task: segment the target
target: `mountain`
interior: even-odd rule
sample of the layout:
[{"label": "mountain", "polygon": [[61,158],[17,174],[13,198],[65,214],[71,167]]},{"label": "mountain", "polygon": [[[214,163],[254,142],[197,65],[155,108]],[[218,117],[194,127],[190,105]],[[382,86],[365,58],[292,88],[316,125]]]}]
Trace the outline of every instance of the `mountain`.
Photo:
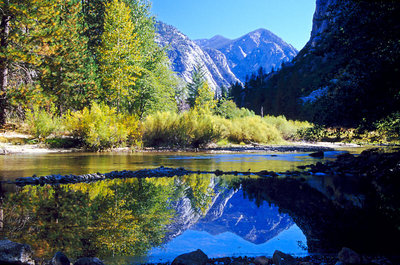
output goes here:
[{"label": "mountain", "polygon": [[196,43],[203,48],[213,49],[221,52],[226,56],[230,68],[235,75],[244,83],[246,76],[258,71],[261,66],[269,73],[272,69],[280,68],[281,64],[292,60],[297,55],[297,50],[292,46],[271,32],[265,29],[258,29],[234,40],[229,40],[221,36],[216,36],[208,40],[197,40]]},{"label": "mountain", "polygon": [[160,46],[167,48],[167,53],[172,65],[173,70],[186,82],[191,81],[191,75],[195,66],[199,64],[203,66],[206,78],[211,88],[214,90],[223,86],[228,87],[232,84],[237,82],[241,83],[245,82],[246,76],[250,75],[262,67],[268,72],[272,69],[279,68],[283,62],[288,62],[297,54],[297,50],[266,29],[259,29],[234,40],[218,35],[210,39],[204,39],[193,41],[181,32],[175,28],[162,22],[158,22],[156,26],[157,28],[157,41]]},{"label": "mountain", "polygon": [[191,75],[194,69],[198,64],[202,65],[205,72],[205,76],[211,88],[216,91],[218,87],[222,87],[223,86],[228,87],[231,83],[240,82],[231,71],[228,65],[225,55],[217,51],[213,54],[213,58],[193,41],[174,27],[161,22],[156,23],[157,32],[157,36],[156,40],[161,47],[166,47],[168,56],[172,64],[172,68],[184,81],[189,82],[191,81]]},{"label": "mountain", "polygon": [[194,41],[201,47],[206,48],[218,49],[221,48],[227,44],[228,44],[233,40],[231,40],[220,35],[216,35],[210,39],[199,39]]},{"label": "mountain", "polygon": [[400,47],[398,43],[400,36],[400,1],[334,0],[317,0],[310,40],[290,64],[286,64],[277,72],[271,73],[261,82],[262,86],[248,92],[248,98],[257,98],[261,100],[253,109],[258,114],[262,106],[264,113],[275,115],[283,115],[292,119],[306,119],[329,126],[356,127],[362,123],[366,125],[385,117],[391,113],[400,111],[400,78]]}]

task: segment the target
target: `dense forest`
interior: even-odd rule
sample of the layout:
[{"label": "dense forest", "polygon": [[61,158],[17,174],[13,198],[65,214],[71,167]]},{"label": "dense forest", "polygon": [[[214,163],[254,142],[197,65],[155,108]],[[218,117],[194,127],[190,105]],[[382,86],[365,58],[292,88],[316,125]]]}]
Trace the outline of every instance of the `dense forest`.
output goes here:
[{"label": "dense forest", "polygon": [[[55,147],[80,146],[94,150],[124,146],[180,146],[200,147],[213,142],[221,144],[281,143],[286,140],[320,140],[325,137],[318,134],[319,125],[344,128],[358,128],[351,133],[360,134],[366,131],[377,131],[372,141],[400,139],[400,95],[399,88],[400,26],[398,14],[400,4],[396,1],[339,1],[332,3],[322,20],[328,21],[327,30],[312,38],[294,60],[269,73],[261,69],[249,77],[244,85],[234,83],[229,89],[221,88],[217,95],[207,84],[201,64],[194,68],[191,82],[184,84],[171,69],[165,49],[159,47],[156,41],[155,19],[150,12],[151,3],[147,0],[0,0],[1,13],[0,36],[0,126],[5,128],[9,125],[33,136],[35,141],[40,141]],[[315,123],[299,122],[293,120],[306,120]]]},{"label": "dense forest", "polygon": [[175,107],[174,90],[177,80],[169,69],[168,60],[164,52],[154,41],[155,33],[154,18],[150,16],[150,7],[147,1],[126,0],[90,0],[84,1],[70,0],[66,1],[56,0],[25,0],[21,1],[5,0],[0,2],[1,10],[1,91],[1,108],[0,123],[4,124],[6,117],[23,116],[26,110],[35,106],[48,109],[53,103],[60,115],[70,110],[80,110],[91,105],[92,102],[104,103],[111,107],[116,107],[118,111],[133,114],[141,117],[147,113],[167,109],[171,109]]},{"label": "dense forest", "polygon": [[[309,42],[299,53],[291,63],[283,64],[280,70],[267,74],[261,69],[249,77],[243,86],[236,84],[231,87],[231,95],[236,103],[241,107],[249,108],[257,114],[283,115],[295,119],[305,119],[328,126],[355,127],[362,125],[371,125],[376,121],[389,116],[399,117],[400,105],[400,47],[399,43],[400,35],[400,1],[333,1],[324,17],[318,19],[327,21],[327,29],[313,37]],[[314,20],[314,25],[323,22]]]}]

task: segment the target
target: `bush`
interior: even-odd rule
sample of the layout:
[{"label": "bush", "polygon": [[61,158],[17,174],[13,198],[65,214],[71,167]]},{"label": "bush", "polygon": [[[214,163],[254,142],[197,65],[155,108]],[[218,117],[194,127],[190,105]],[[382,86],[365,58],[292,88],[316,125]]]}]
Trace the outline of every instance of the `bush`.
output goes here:
[{"label": "bush", "polygon": [[283,141],[283,140],[278,130],[272,126],[268,124],[259,116],[255,116],[253,117],[239,118],[231,120],[231,123],[227,137],[229,141],[236,143],[254,143],[278,143]]},{"label": "bush", "polygon": [[395,112],[383,119],[379,120],[379,121],[374,123],[376,130],[381,137],[386,139],[386,141],[393,142],[399,142],[400,140],[400,112]]},{"label": "bush", "polygon": [[312,127],[312,125],[308,122],[295,121],[291,120],[287,120],[285,116],[276,116],[278,117],[268,115],[263,118],[266,123],[271,125],[275,127],[281,134],[283,138],[287,140],[295,138],[298,131],[306,129]]},{"label": "bush", "polygon": [[37,138],[41,141],[45,140],[48,136],[61,130],[62,124],[61,119],[55,115],[56,110],[53,104],[47,111],[34,105],[33,110],[27,110],[26,115],[25,121],[28,127],[28,132]]},{"label": "bush", "polygon": [[231,100],[220,100],[220,102],[218,102],[217,106],[215,109],[215,114],[224,118],[229,119],[239,118],[242,117],[255,116],[254,112],[249,110],[245,108],[238,108],[236,104],[236,103]]},{"label": "bush", "polygon": [[326,135],[327,131],[324,126],[320,125],[315,125],[313,126],[308,128],[300,129],[296,134],[296,138],[301,140],[310,141],[319,141],[323,139]]},{"label": "bush", "polygon": [[148,116],[143,125],[143,141],[146,146],[181,146],[185,147],[189,146],[194,147],[200,147],[219,139],[220,135],[212,115],[204,113],[199,113],[196,109],[182,114],[178,114],[170,112],[161,112]]},{"label": "bush", "polygon": [[81,111],[74,112],[70,112],[65,116],[64,121],[66,128],[75,138],[79,139],[84,143],[86,147],[92,150],[99,150],[121,146],[137,141],[140,137],[139,123],[137,119],[133,116],[117,113],[115,108],[111,108],[105,105],[100,105],[93,103],[90,109],[85,108]]}]

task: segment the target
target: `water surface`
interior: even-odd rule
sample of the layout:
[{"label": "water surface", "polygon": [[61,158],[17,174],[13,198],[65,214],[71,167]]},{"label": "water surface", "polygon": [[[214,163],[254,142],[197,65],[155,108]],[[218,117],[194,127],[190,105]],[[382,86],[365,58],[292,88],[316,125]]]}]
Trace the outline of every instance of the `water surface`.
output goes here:
[{"label": "water surface", "polygon": [[[379,234],[390,233],[389,229],[373,233],[365,233],[365,229],[373,229],[377,224],[386,227],[385,216],[373,211],[363,211],[368,202],[366,195],[353,182],[349,187],[344,181],[329,177],[313,176],[300,179],[284,178],[268,178],[204,175],[192,175],[178,177],[149,179],[119,179],[77,184],[16,187],[4,184],[1,191],[4,216],[4,227],[2,234],[12,240],[30,244],[40,258],[49,258],[57,251],[63,251],[72,259],[82,256],[97,256],[111,264],[133,264],[171,260],[178,255],[201,248],[209,257],[236,256],[271,256],[276,249],[299,256],[314,252],[334,251],[345,243],[361,246],[370,236],[380,242]],[[98,172],[106,173],[115,170],[135,170],[160,166],[179,167],[194,170],[254,171],[269,170],[281,172],[289,170],[297,170],[297,166],[310,164],[323,160],[311,158],[307,153],[247,153],[219,154],[197,153],[139,153],[95,154],[79,153],[75,154],[23,155],[4,156],[0,158],[0,177],[7,180],[23,176],[55,174],[80,174]],[[342,152],[325,152],[325,159],[332,159]]]}]

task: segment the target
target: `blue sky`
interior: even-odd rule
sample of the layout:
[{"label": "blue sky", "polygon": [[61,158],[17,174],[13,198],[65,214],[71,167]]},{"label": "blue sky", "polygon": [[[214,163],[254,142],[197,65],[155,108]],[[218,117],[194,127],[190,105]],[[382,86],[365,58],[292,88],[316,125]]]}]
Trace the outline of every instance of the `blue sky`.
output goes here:
[{"label": "blue sky", "polygon": [[232,39],[237,38],[247,33],[260,28],[265,28],[271,31],[280,37],[285,41],[293,45],[296,49],[300,50],[309,39],[312,25],[312,17],[315,10],[315,0],[150,0],[152,3],[152,11],[157,19],[174,26],[192,39],[210,38],[218,34]]}]

